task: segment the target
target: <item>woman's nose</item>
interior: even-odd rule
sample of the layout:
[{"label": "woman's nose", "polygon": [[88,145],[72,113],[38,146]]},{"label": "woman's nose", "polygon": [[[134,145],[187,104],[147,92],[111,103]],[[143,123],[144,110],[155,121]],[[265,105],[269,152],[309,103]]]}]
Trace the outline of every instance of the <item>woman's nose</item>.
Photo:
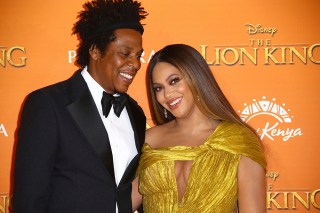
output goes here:
[{"label": "woman's nose", "polygon": [[164,91],[164,97],[166,98],[170,98],[172,96],[173,92],[173,90],[169,88],[166,88]]}]

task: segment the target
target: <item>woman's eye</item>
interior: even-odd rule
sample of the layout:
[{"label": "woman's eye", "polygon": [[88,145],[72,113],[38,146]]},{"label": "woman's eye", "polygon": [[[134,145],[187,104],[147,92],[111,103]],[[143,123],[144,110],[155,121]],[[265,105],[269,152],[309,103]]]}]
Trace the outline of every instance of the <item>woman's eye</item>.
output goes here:
[{"label": "woman's eye", "polygon": [[154,91],[157,92],[161,91],[161,87],[154,87]]},{"label": "woman's eye", "polygon": [[171,86],[172,85],[178,83],[180,80],[181,79],[177,77],[173,79],[170,81]]}]

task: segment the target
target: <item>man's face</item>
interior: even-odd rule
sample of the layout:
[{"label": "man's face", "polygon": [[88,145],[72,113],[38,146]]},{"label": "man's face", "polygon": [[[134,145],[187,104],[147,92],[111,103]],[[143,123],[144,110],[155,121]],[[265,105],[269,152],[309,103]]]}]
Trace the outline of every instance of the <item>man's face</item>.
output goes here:
[{"label": "man's face", "polygon": [[94,79],[103,87],[106,92],[113,94],[117,92],[122,93],[127,91],[141,65],[140,58],[143,52],[142,45],[142,38],[141,33],[137,31],[132,29],[116,29],[115,32],[116,39],[109,44],[104,55],[99,52],[97,48],[93,48],[90,52],[91,58],[90,56],[89,72]]}]

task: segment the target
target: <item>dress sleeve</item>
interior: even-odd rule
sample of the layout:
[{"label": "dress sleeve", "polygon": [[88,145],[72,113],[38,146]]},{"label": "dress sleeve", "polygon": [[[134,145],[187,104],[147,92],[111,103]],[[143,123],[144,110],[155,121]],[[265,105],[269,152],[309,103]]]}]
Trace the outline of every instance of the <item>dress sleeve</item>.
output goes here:
[{"label": "dress sleeve", "polygon": [[245,126],[240,124],[228,122],[224,122],[220,128],[218,133],[215,136],[212,147],[216,149],[224,150],[231,153],[245,156],[250,158],[261,165],[266,170],[267,164],[261,141],[259,138],[252,130]]},{"label": "dress sleeve", "polygon": [[263,150],[262,143],[259,137],[247,127],[242,127],[241,136],[242,134],[242,141],[240,141],[241,148],[239,154],[250,158],[261,165],[265,170],[267,166],[266,158],[265,160],[265,155]]}]

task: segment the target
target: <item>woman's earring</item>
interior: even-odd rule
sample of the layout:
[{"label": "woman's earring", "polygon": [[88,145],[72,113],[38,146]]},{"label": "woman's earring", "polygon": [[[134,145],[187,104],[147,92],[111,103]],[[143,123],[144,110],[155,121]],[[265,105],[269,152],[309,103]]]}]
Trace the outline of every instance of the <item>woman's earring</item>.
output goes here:
[{"label": "woman's earring", "polygon": [[168,116],[166,108],[164,108],[164,115],[167,120]]},{"label": "woman's earring", "polygon": [[200,102],[200,98],[197,94],[197,101]]}]

